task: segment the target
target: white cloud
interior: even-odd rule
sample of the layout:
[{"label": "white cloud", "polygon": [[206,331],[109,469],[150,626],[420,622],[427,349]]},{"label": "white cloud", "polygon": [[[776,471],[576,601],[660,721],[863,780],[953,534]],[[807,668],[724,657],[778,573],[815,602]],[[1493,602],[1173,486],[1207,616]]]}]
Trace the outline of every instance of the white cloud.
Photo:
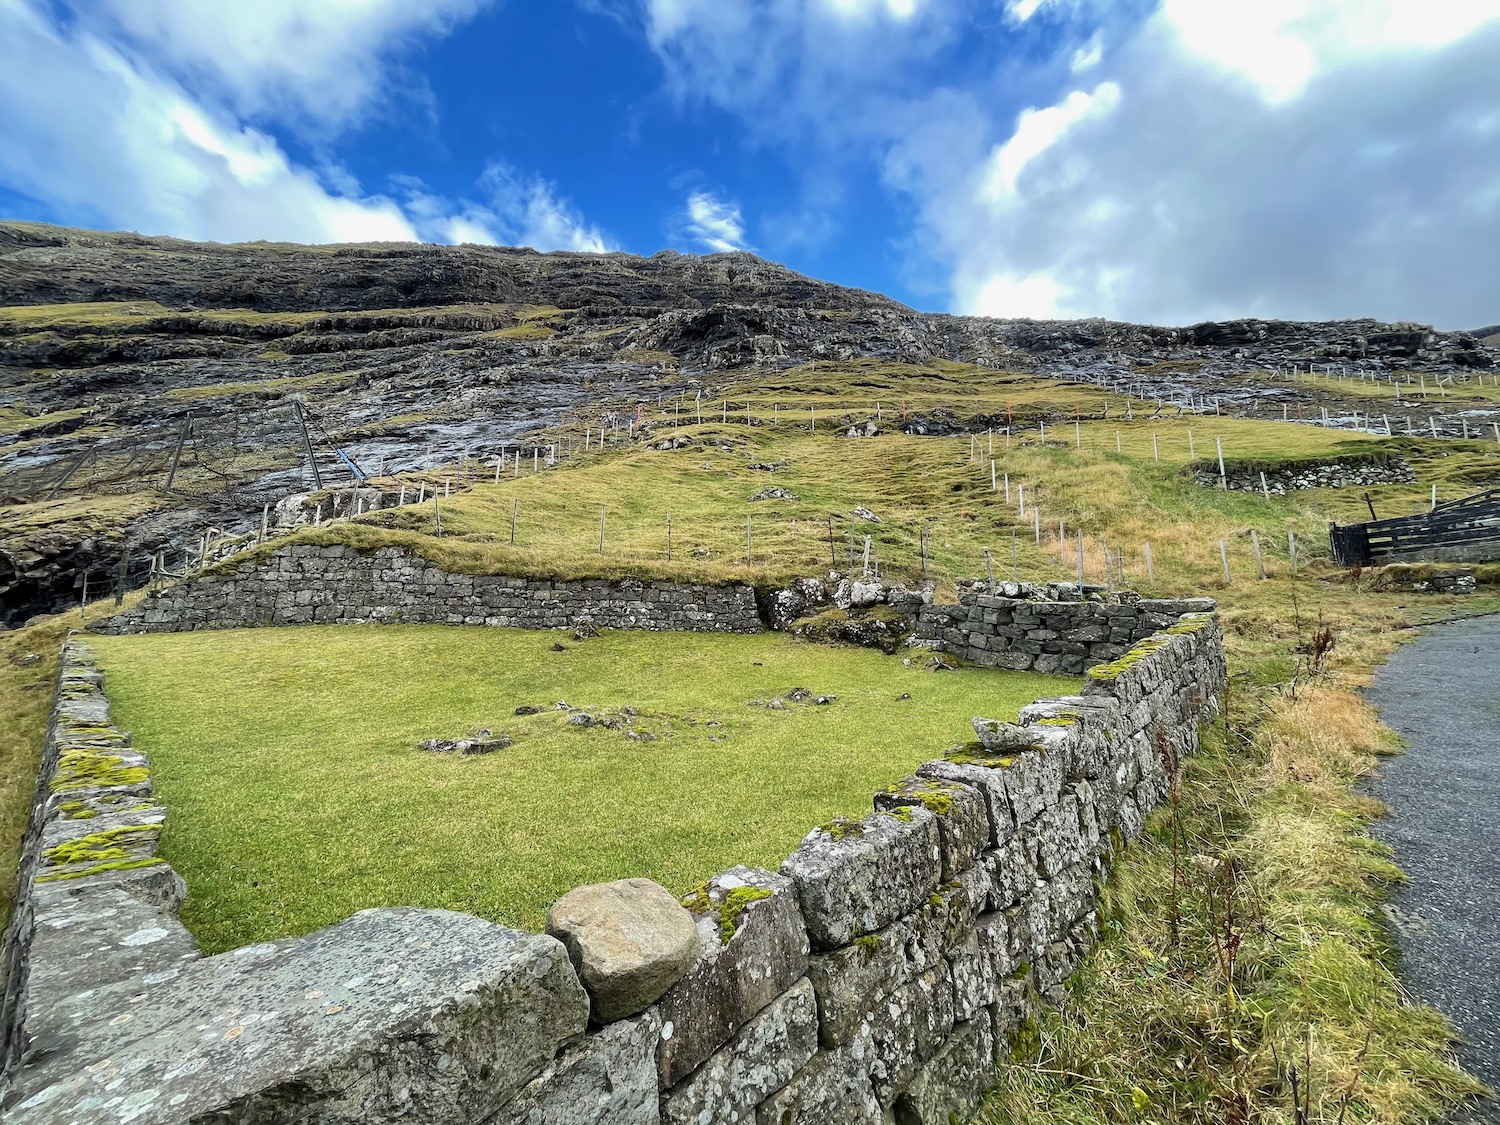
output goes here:
[{"label": "white cloud", "polygon": [[950,308],[1001,315],[1103,315],[1164,323],[1252,315],[1312,318],[1369,315],[1461,326],[1500,318],[1500,264],[1480,249],[1500,243],[1500,0],[1164,0],[1154,5],[1096,0],[1003,0],[1003,26],[982,39],[989,57],[945,53],[973,28],[974,6],[951,0],[927,0],[899,24],[877,3],[861,6],[880,18],[833,20],[824,0],[644,0],[649,40],[665,63],[672,92],[736,112],[757,142],[776,146],[821,179],[860,176],[871,157],[913,224],[897,241],[910,256],[909,277],[942,276]]},{"label": "white cloud", "polygon": [[825,0],[829,8],[841,15],[856,18],[862,18],[884,14],[898,20],[909,19],[915,14],[919,5],[919,0]]},{"label": "white cloud", "polygon": [[271,138],[193,101],[176,85],[138,67],[117,50],[85,33],[67,37],[22,0],[0,1],[0,181],[82,220],[196,238],[326,241],[415,239],[415,227],[390,199],[332,194],[308,171],[294,167]]},{"label": "white cloud", "polygon": [[1415,51],[1432,51],[1460,41],[1500,15],[1496,0],[1256,0],[1252,3],[1217,0],[1165,0],[1155,22],[1174,39],[1179,50],[1249,82],[1267,102],[1279,103],[1298,96],[1318,74],[1375,55],[1405,55]]},{"label": "white cloud", "polygon": [[1103,60],[1104,48],[1103,37],[1101,33],[1096,32],[1085,44],[1077,48],[1073,53],[1069,62],[1069,69],[1071,73],[1078,74],[1096,67]]},{"label": "white cloud", "polygon": [[[1172,323],[1255,315],[1310,319],[1368,315],[1460,327],[1493,322],[1500,307],[1500,267],[1475,248],[1500,243],[1500,152],[1494,144],[1500,100],[1500,4],[1488,6],[1490,26],[1476,28],[1477,12],[1405,39],[1401,30],[1415,5],[1360,5],[1373,23],[1356,31],[1352,7],[1278,4],[1255,8],[1207,3],[1183,20],[1180,0],[1169,0],[1112,66],[1110,82],[1120,90],[1106,117],[1095,114],[1103,84],[1084,102],[1077,91],[1022,119],[978,175],[969,165],[933,157],[918,176],[923,230],[934,253],[949,262],[958,310],[999,316],[1089,316]],[[1223,37],[1264,48],[1244,53],[1215,39],[1212,50],[1195,40],[1198,14],[1234,7],[1239,21]]]},{"label": "white cloud", "polygon": [[1007,141],[994,150],[981,195],[989,202],[1000,207],[1018,198],[1018,181],[1026,167],[1069,134],[1080,123],[1110,115],[1118,103],[1121,89],[1114,82],[1102,83],[1092,94],[1077,90],[1070,93],[1058,104],[1043,109],[1029,108],[1019,114],[1014,132]]},{"label": "white cloud", "polygon": [[402,200],[364,193],[349,174],[336,166],[315,171],[295,165],[274,139],[210,100],[194,98],[178,83],[79,24],[65,30],[27,0],[0,0],[0,184],[44,202],[63,221],[218,241],[266,239],[315,243],[369,241],[505,242],[544,249],[606,250],[606,240],[545,182],[496,165],[481,183],[487,202],[452,201],[430,194],[418,179],[391,177]]},{"label": "white cloud", "polygon": [[739,206],[720,199],[708,192],[692,192],[687,199],[685,221],[687,236],[714,252],[731,252],[746,249],[744,223]]},{"label": "white cloud", "polygon": [[583,218],[567,201],[557,198],[554,185],[540,178],[523,176],[508,165],[499,163],[490,165],[480,183],[488,194],[493,222],[504,241],[545,251],[561,250],[604,254],[614,248],[598,228],[587,224]]},{"label": "white cloud", "polygon": [[189,89],[221,99],[240,116],[269,116],[333,127],[349,124],[386,92],[392,62],[424,38],[444,36],[491,1],[481,0],[263,0],[73,0],[82,28],[98,37],[122,43]]}]

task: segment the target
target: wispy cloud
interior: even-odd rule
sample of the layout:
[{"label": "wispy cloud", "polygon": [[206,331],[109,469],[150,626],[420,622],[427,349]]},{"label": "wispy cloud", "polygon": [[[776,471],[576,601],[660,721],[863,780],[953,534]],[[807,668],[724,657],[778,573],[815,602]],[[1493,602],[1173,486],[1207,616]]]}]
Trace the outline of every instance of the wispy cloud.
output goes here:
[{"label": "wispy cloud", "polygon": [[[235,100],[292,96],[315,103],[330,75],[315,73],[318,61],[366,65],[381,55],[369,29],[379,23],[391,37],[411,34],[411,21],[383,0],[362,6],[344,30],[359,44],[336,46],[325,9],[307,5],[308,28],[296,23],[303,5],[268,3],[267,18],[289,36],[282,73],[256,79],[235,69],[269,50],[249,32],[220,76],[232,89],[229,102],[190,88],[123,42],[103,35],[109,24],[97,10],[85,19],[62,21],[52,8],[24,0],[0,0],[0,184],[40,201],[65,221],[211,240],[502,242],[545,249],[604,251],[608,241],[545,181],[497,163],[477,186],[481,202],[432,195],[415,177],[392,177],[388,194],[368,192],[339,165],[299,166],[267,131],[251,125],[236,111]],[[327,123],[341,121],[379,88],[380,74],[367,74],[325,109]],[[210,33],[197,5],[186,5],[181,44]],[[450,0],[424,9],[426,21],[472,9],[472,0]],[[162,0],[140,0],[137,31],[167,10]],[[231,30],[250,8],[233,0],[219,5]]]},{"label": "wispy cloud", "polygon": [[564,250],[603,254],[615,248],[597,226],[590,225],[568,201],[557,197],[555,185],[538,177],[527,177],[505,163],[496,163],[489,167],[480,183],[487,194],[496,227],[505,241],[542,250]]},{"label": "wispy cloud", "polygon": [[193,92],[222,102],[237,115],[326,130],[352,125],[386,98],[421,99],[426,88],[399,61],[422,41],[445,36],[493,0],[363,0],[335,3],[271,0],[71,0],[70,12],[80,30],[117,44]]},{"label": "wispy cloud", "polygon": [[692,240],[714,252],[732,252],[747,248],[743,218],[738,205],[721,199],[709,192],[691,192],[687,199],[685,215],[685,232]]}]

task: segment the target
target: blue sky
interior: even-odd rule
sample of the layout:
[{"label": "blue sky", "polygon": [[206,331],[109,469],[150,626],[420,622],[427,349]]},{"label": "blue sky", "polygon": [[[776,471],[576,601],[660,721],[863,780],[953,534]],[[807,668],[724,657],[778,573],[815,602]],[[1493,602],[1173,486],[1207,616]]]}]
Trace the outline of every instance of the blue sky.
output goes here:
[{"label": "blue sky", "polygon": [[1005,316],[1104,316],[1169,324],[1256,314],[1311,319],[1366,315],[1475,328],[1500,316],[1500,0],[426,0],[0,0],[0,215],[203,239],[478,241],[586,251],[751,250],[818,277],[887,293],[921,309]]}]

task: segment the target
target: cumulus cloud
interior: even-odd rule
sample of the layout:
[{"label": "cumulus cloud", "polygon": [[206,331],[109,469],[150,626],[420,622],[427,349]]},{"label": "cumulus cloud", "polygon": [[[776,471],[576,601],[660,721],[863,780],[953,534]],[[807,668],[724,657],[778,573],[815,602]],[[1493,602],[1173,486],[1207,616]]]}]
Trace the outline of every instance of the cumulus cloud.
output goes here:
[{"label": "cumulus cloud", "polygon": [[914,219],[903,246],[914,278],[940,274],[951,309],[994,315],[1107,316],[1164,323],[1252,315],[1310,318],[1368,315],[1460,326],[1500,317],[1500,266],[1477,249],[1500,240],[1500,0],[1163,0],[1156,6],[1095,0],[1004,0],[1001,27],[985,37],[989,63],[955,71],[944,54],[975,10],[954,0],[926,0],[902,20],[840,18],[819,0],[646,0],[648,38],[664,62],[672,91],[738,112],[751,132],[826,174],[836,158],[852,178],[869,158]]},{"label": "cumulus cloud", "polygon": [[963,311],[995,315],[1107,316],[1167,323],[1252,315],[1313,319],[1361,315],[1430,321],[1449,327],[1492,322],[1500,305],[1500,269],[1474,251],[1500,239],[1500,80],[1492,61],[1500,47],[1500,10],[1486,28],[1449,20],[1446,33],[1407,37],[1397,4],[1347,6],[1340,22],[1323,3],[1302,22],[1285,18],[1288,5],[1270,6],[1258,25],[1242,10],[1234,33],[1264,46],[1258,53],[1230,50],[1196,23],[1203,9],[1170,1],[1120,56],[1109,84],[1068,94],[1052,106],[1022,114],[977,174],[963,168],[930,169],[921,216],[935,248],[951,262],[955,305]]},{"label": "cumulus cloud", "polygon": [[330,193],[309,171],[294,167],[273,139],[193,100],[179,87],[86,32],[66,33],[22,0],[0,1],[0,180],[83,222],[126,226],[192,238],[239,239],[269,238],[308,241],[411,240],[418,236],[412,223],[390,199]]},{"label": "cumulus cloud", "polygon": [[744,223],[739,205],[720,199],[710,192],[691,192],[688,197],[685,212],[685,235],[713,252],[730,252],[746,249]]}]

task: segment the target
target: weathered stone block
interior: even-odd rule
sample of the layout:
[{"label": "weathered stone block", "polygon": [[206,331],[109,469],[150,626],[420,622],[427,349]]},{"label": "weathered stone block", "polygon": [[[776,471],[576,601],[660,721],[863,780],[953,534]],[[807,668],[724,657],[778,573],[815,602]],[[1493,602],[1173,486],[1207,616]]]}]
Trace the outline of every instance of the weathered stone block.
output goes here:
[{"label": "weathered stone block", "polygon": [[876,810],[904,807],[923,807],[937,816],[942,848],[942,881],[949,882],[971,867],[989,842],[989,823],[983,796],[973,787],[959,783],[938,781],[928,778],[910,777],[875,795]]},{"label": "weathered stone block", "polygon": [[903,920],[875,933],[857,938],[850,946],[810,958],[808,975],[817,996],[820,1015],[820,1041],[830,1048],[850,1042],[880,999],[901,985],[912,972],[906,949],[914,936],[909,924]]},{"label": "weathered stone block", "polygon": [[817,1048],[817,1005],[811,984],[803,979],[746,1024],[725,1047],[714,1053],[693,1075],[667,1094],[660,1104],[665,1125],[701,1125],[706,1122],[747,1121],[758,1104],[786,1084],[812,1058]]},{"label": "weathered stone block", "polygon": [[354,1125],[386,1119],[439,1123],[481,1120],[497,1111],[585,1028],[588,1001],[560,943],[447,911],[395,908],[363,911],[338,925],[300,939],[261,944],[80,994],[58,1008],[94,1060],[108,1060],[107,1066],[82,1069],[77,1058],[66,1054],[23,1069],[16,1084],[26,1095],[10,1112],[9,1121],[39,1123],[220,1119],[250,1125],[312,1119],[323,1125]]},{"label": "weathered stone block", "polygon": [[920,1068],[910,1085],[895,1101],[895,1117],[899,1125],[949,1125],[954,1121],[967,1121],[978,1106],[983,1094],[995,1083],[995,1052],[992,1020],[981,1017],[958,1026],[941,1050]]},{"label": "weathered stone block", "polygon": [[592,1021],[603,1024],[644,1010],[684,974],[697,955],[698,933],[693,919],[672,894],[649,879],[636,878],[576,888],[564,895],[547,911],[547,933],[563,942],[590,997]]},{"label": "weathered stone block", "polygon": [[890,1105],[915,1075],[918,1065],[938,1052],[954,1025],[953,987],[947,963],[941,963],[937,967],[918,976],[889,995],[875,1007],[870,1025],[873,1044],[873,1057],[870,1076],[877,1098],[885,1105]]},{"label": "weathered stone block", "polygon": [[872,814],[860,821],[842,822],[812,831],[783,866],[781,871],[795,882],[806,926],[814,949],[829,949],[848,944],[857,935],[869,933],[916,909],[937,887],[941,870],[941,846],[937,818],[924,808],[906,807]]},{"label": "weathered stone block", "polygon": [[807,973],[809,944],[792,882],[780,875],[738,866],[711,879],[700,894],[689,899],[698,932],[697,958],[683,977],[664,994],[656,1008],[668,1033],[661,1038],[658,1056],[662,1086],[670,1087],[692,1072],[747,1021]]},{"label": "weathered stone block", "polygon": [[850,1043],[833,1050],[819,1051],[786,1086],[761,1104],[757,1111],[756,1125],[885,1125],[869,1076],[873,1063],[873,1039],[868,1025],[864,1025]]},{"label": "weathered stone block", "polygon": [[581,1044],[566,1049],[519,1093],[516,1098],[485,1125],[658,1125],[660,1120],[655,1051],[662,1025],[659,1015],[653,1010],[639,1017],[615,1022],[586,1037]]}]

